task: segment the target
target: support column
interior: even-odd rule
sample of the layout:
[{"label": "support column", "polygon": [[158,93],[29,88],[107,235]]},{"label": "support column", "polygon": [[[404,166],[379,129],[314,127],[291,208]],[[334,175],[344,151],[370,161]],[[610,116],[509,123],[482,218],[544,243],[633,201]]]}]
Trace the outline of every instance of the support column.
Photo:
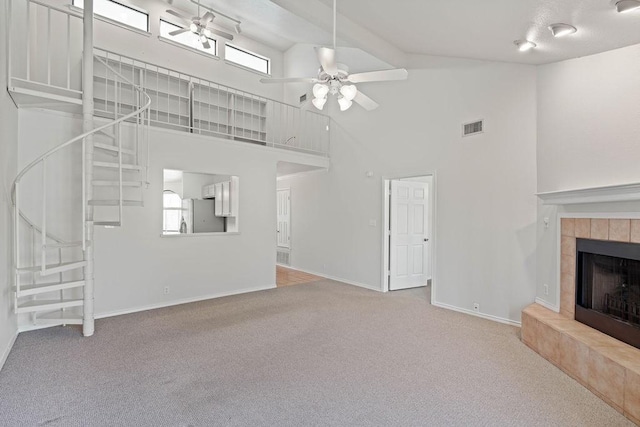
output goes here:
[{"label": "support column", "polygon": [[[84,147],[84,156],[83,160],[85,173],[83,177],[83,187],[85,194],[85,216],[84,221],[86,245],[84,257],[87,263],[84,269],[85,280],[84,293],[83,333],[85,337],[93,335],[94,331],[94,231],[93,219],[94,209],[88,202],[93,196],[92,182],[93,170],[93,137],[89,136],[83,141]],[[83,16],[83,46],[82,69],[83,109],[83,134],[94,129],[94,123],[93,116],[94,110],[93,79],[94,75],[93,66],[93,23],[94,7],[93,0],[85,0]]]}]

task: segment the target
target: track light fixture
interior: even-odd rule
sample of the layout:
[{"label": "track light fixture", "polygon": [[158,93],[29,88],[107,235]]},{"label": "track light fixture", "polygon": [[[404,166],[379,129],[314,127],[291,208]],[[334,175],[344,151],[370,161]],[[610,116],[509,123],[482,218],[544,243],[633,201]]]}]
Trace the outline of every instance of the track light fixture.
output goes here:
[{"label": "track light fixture", "polygon": [[523,52],[528,51],[536,47],[537,46],[534,42],[527,40],[517,40],[513,42],[517,47],[519,51]]},{"label": "track light fixture", "polygon": [[640,1],[634,0],[621,0],[616,3],[616,8],[617,12],[622,13],[626,13],[637,9],[640,8]]},{"label": "track light fixture", "polygon": [[549,29],[552,33],[554,37],[562,37],[568,35],[573,34],[577,32],[577,28],[571,25],[562,23],[557,23],[549,26]]}]

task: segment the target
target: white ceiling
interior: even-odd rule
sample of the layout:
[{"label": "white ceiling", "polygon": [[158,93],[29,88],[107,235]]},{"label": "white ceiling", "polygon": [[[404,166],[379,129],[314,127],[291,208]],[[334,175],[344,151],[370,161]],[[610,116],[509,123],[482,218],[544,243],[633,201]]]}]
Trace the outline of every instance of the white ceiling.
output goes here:
[{"label": "white ceiling", "polygon": [[[338,0],[338,44],[361,48],[388,63],[399,66],[406,60],[406,54],[425,54],[533,64],[541,64],[588,55],[640,43],[640,11],[623,14],[615,12],[615,0],[395,0]],[[332,28],[332,0],[234,0],[232,4],[226,0],[201,0],[206,4],[243,21],[243,34],[284,51],[296,43],[330,45]],[[577,26],[579,32],[574,35],[558,39],[553,37],[547,27],[557,21]],[[512,41],[526,37],[538,44],[537,49],[524,53],[517,51]],[[174,0],[175,3],[190,1],[186,0]]]}]

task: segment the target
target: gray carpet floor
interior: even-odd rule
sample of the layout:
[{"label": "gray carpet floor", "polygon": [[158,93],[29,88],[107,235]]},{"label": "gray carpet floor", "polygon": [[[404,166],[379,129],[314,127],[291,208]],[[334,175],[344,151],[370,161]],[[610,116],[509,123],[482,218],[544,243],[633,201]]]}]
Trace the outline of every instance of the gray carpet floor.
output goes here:
[{"label": "gray carpet floor", "polygon": [[382,294],[322,279],[317,282],[161,309],[97,321],[95,337],[83,339],[77,327],[60,327],[20,334],[0,376],[0,424],[10,426],[263,426],[441,426],[632,426],[624,417],[520,342],[519,329],[432,307],[426,288]]}]

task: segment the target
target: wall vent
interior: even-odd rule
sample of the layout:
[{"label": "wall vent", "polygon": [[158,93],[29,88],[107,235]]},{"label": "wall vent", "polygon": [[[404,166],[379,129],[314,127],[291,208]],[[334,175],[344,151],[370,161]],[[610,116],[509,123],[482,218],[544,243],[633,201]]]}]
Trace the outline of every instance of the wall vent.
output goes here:
[{"label": "wall vent", "polygon": [[307,94],[304,94],[300,96],[300,104],[302,104],[306,102],[307,100]]},{"label": "wall vent", "polygon": [[464,124],[463,127],[463,136],[469,136],[481,133],[483,133],[484,127],[483,120],[479,120],[471,123]]},{"label": "wall vent", "polygon": [[290,253],[288,250],[278,249],[277,252],[277,264],[282,265],[290,265]]}]

